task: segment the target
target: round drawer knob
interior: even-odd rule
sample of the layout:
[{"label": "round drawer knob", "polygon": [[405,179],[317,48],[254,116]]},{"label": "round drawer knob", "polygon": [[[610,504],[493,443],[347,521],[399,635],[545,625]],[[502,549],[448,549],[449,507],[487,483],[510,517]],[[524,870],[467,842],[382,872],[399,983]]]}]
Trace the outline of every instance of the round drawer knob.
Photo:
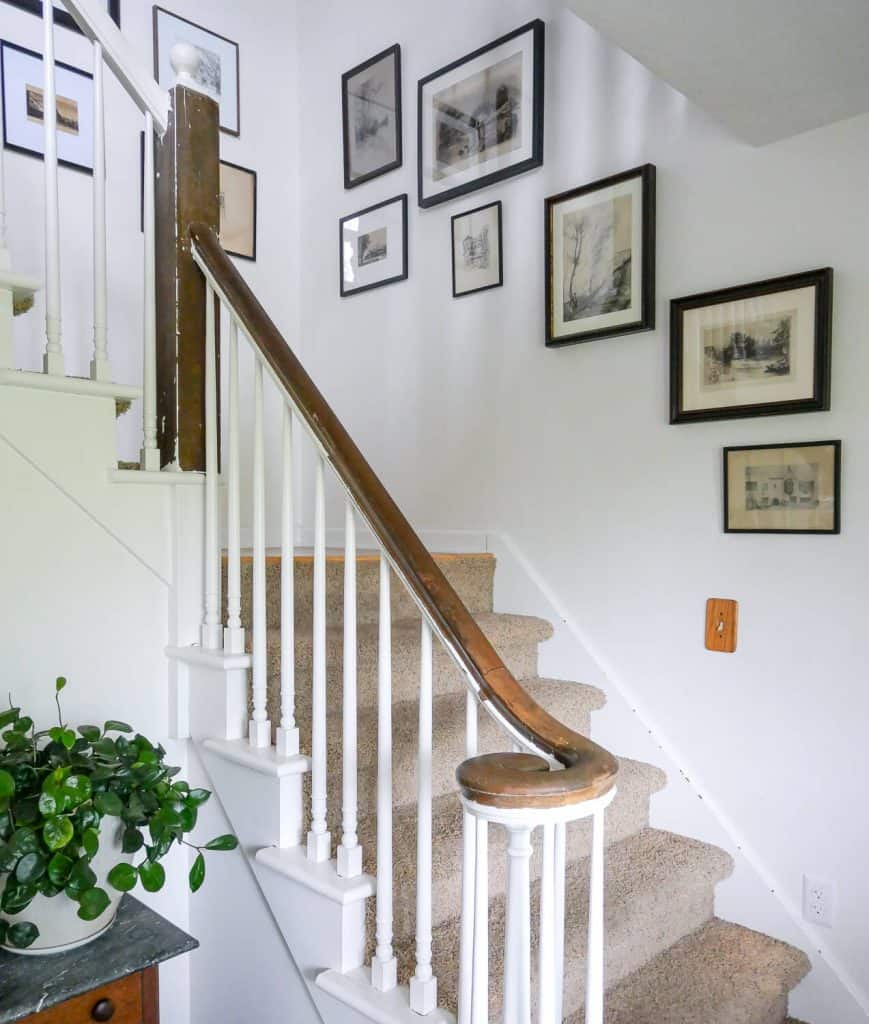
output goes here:
[{"label": "round drawer knob", "polygon": [[111,999],[100,999],[94,1006],[91,1012],[91,1019],[97,1022],[105,1022],[109,1021],[114,1017],[115,1011],[115,1005]]}]

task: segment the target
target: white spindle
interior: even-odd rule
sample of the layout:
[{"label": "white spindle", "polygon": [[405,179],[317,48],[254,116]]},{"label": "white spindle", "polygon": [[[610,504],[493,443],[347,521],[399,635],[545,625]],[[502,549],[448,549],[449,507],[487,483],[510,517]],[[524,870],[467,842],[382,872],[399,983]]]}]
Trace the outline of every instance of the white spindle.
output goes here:
[{"label": "white spindle", "polygon": [[325,576],[326,564],[324,459],[318,456],[315,474],[315,533],[313,579],[313,660],[311,800],[312,820],[307,842],[307,853],[310,860],[321,863],[329,860],[331,853],[331,838],[326,826],[327,796],[327,687],[326,664],[326,599]]},{"label": "white spindle", "polygon": [[292,411],[287,403],[283,403],[282,460],[281,601],[281,717],[276,736],[277,753],[281,756],[290,757],[299,753],[299,731],[296,725],[295,714],[294,572],[295,568],[293,531],[294,527],[293,488],[293,426]]},{"label": "white spindle", "polygon": [[567,828],[566,823],[561,822],[555,825],[555,949],[555,958],[554,975],[556,986],[555,990],[554,1019],[560,1024],[563,1019],[564,969],[564,953],[566,857],[566,846]]},{"label": "white spindle", "polygon": [[355,516],[353,507],[349,500],[345,504],[345,559],[344,563],[343,656],[342,813],[342,840],[337,853],[337,871],[341,877],[355,877],[362,873],[362,848],[358,841],[357,828],[357,638],[356,547]]},{"label": "white spindle", "polygon": [[254,358],[254,427],[253,450],[253,528],[252,575],[253,579],[252,608],[252,684],[253,714],[249,724],[249,743],[256,748],[268,748],[271,744],[271,726],[267,711],[267,635],[266,602],[265,502],[264,434],[263,411],[263,364],[259,357]]},{"label": "white spindle", "polygon": [[[483,818],[478,818],[475,823],[474,906],[471,1012],[470,1018],[471,1024],[489,1024],[489,932],[488,913],[489,897],[488,874],[488,822]],[[505,1016],[504,1020],[513,1023],[512,1018]]]},{"label": "white spindle", "polygon": [[592,820],[593,835],[591,852],[586,981],[585,1024],[602,1024],[604,999],[604,810],[599,808],[594,814]]},{"label": "white spindle", "polygon": [[[462,908],[460,930],[459,982],[458,1001],[458,1024],[471,1024],[473,978],[476,844],[476,826],[473,816],[465,809],[463,818]],[[468,689],[465,703],[466,733],[465,752],[467,759],[476,756],[478,745],[478,711],[476,697]]]},{"label": "white spindle", "polygon": [[142,470],[159,471],[161,467],[160,452],[157,445],[156,322],[156,272],[154,126],[152,114],[145,113],[143,188],[144,269],[143,362],[143,445],[140,456]]},{"label": "white spindle", "polygon": [[532,849],[530,840],[531,830],[526,827],[509,827],[507,899],[506,912],[506,949],[504,963],[504,1020],[516,1024],[530,1024],[530,860]]},{"label": "white spindle", "polygon": [[227,454],[227,620],[224,632],[224,648],[227,653],[244,653],[245,633],[241,620],[241,564],[240,541],[240,457],[239,453],[240,435],[239,406],[238,329],[235,317],[230,315],[229,339]]},{"label": "white spindle", "polygon": [[102,45],[94,41],[94,56],[93,197],[94,324],[93,329],[93,340],[94,350],[90,368],[91,378],[95,380],[111,380],[111,371],[108,354],[107,315],[107,249],[106,226],[106,168],[104,94],[104,65]]},{"label": "white spindle", "polygon": [[538,1024],[562,1024],[556,1017],[556,992],[559,982],[556,976],[556,911],[555,907],[556,889],[555,824],[545,824],[542,829],[543,837],[539,932],[538,967]]},{"label": "white spindle", "polygon": [[433,975],[431,963],[432,943],[432,747],[433,738],[432,707],[432,629],[424,616],[421,627],[421,650],[418,741],[418,804],[417,829],[416,970],[410,982],[410,1008],[418,1014],[428,1014],[437,1007],[437,980]]},{"label": "white spindle", "polygon": [[392,714],[390,569],[384,552],[380,554],[379,594],[378,700],[377,841],[376,938],[376,951],[372,966],[372,985],[383,992],[393,989],[397,983],[397,963],[392,947],[393,909],[392,790]]},{"label": "white spindle", "polygon": [[218,530],[219,526],[218,491],[218,448],[215,303],[214,292],[210,284],[206,287],[205,402],[205,445],[206,453],[205,502],[205,536],[204,567],[205,589],[205,614],[201,630],[201,643],[204,648],[214,650],[221,648],[222,633],[220,621],[220,574]]},{"label": "white spindle", "polygon": [[53,3],[43,3],[43,102],[44,169],[45,179],[45,290],[46,348],[43,362],[45,374],[64,375],[64,360],[61,336],[61,292],[58,167]]}]

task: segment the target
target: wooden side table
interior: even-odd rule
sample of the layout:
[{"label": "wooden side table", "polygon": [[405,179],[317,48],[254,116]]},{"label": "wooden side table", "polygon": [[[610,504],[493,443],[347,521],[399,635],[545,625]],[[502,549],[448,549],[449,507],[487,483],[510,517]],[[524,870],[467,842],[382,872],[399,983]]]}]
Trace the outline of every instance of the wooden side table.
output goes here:
[{"label": "wooden side table", "polygon": [[122,902],[115,923],[107,932],[91,943],[65,953],[43,956],[22,956],[0,950],[0,1024],[92,1024],[97,1021],[118,1024],[159,1024],[158,964],[198,947],[197,941],[131,897],[127,895]]}]

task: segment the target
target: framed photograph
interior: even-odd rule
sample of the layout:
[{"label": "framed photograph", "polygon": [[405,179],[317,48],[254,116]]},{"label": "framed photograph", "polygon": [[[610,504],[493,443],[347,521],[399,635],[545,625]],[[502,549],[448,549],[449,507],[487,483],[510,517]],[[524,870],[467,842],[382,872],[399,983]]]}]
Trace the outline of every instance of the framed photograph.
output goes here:
[{"label": "framed photograph", "polygon": [[257,177],[255,171],[226,161],[220,161],[220,214],[219,239],[224,250],[231,255],[250,260],[256,260],[257,196]]},{"label": "framed photograph", "polygon": [[[43,62],[41,54],[5,42],[0,45],[0,77],[2,85],[4,144],[8,149],[40,158],[44,156],[43,87]],[[93,80],[91,74],[55,61],[58,163],[64,166],[89,173],[93,173]]]},{"label": "framed photograph", "polygon": [[[53,0],[54,14],[54,24],[80,33],[80,30],[72,17],[65,8],[62,0]],[[34,14],[41,18],[43,13],[42,0],[4,0],[9,4]],[[120,0],[101,0],[101,5],[120,28]]]},{"label": "framed photograph", "polygon": [[175,44],[181,42],[192,45],[200,52],[201,60],[197,77],[201,85],[217,97],[220,105],[220,129],[227,134],[238,136],[240,131],[239,48],[235,42],[155,5],[153,11],[154,51],[154,76],[165,89],[173,88],[175,77],[170,61],[170,53]]},{"label": "framed photograph", "polygon": [[655,166],[648,164],[545,199],[546,319],[546,344],[554,347],[655,328]]},{"label": "framed photograph", "polygon": [[833,270],[826,268],[673,300],[671,304],[671,423],[829,410],[830,398]]},{"label": "framed photograph", "polygon": [[342,75],[343,148],[344,164],[344,188],[348,189],[368,181],[402,165],[401,56],[400,46],[396,44]]},{"label": "framed photograph", "polygon": [[418,82],[418,205],[427,208],[542,165],[543,159],[544,22],[535,20],[427,76]]},{"label": "framed photograph", "polygon": [[340,295],[345,297],[405,279],[408,275],[407,244],[407,194],[403,194],[340,219],[339,226],[340,252]]},{"label": "framed photograph", "polygon": [[759,446],[728,447],[724,449],[724,530],[730,533],[811,533],[838,534],[840,529],[841,483],[841,440]]},{"label": "framed photograph", "polygon": [[452,281],[454,298],[503,285],[502,218],[502,205],[500,200],[487,205],[455,215],[451,218],[452,244]]}]

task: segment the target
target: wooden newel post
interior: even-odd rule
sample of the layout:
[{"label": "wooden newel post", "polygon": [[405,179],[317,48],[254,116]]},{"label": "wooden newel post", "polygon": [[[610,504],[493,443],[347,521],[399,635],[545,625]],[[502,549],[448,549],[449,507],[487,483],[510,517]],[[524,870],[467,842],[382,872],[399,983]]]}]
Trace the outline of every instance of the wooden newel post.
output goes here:
[{"label": "wooden newel post", "polygon": [[205,471],[205,381],[206,283],[192,256],[188,227],[197,220],[219,230],[219,107],[217,101],[198,86],[195,77],[200,57],[194,48],[180,43],[172,50],[172,64],[178,80],[171,92],[172,105],[167,131],[158,146],[156,196],[156,285],[157,433],[161,467],[173,465],[182,470]]}]

